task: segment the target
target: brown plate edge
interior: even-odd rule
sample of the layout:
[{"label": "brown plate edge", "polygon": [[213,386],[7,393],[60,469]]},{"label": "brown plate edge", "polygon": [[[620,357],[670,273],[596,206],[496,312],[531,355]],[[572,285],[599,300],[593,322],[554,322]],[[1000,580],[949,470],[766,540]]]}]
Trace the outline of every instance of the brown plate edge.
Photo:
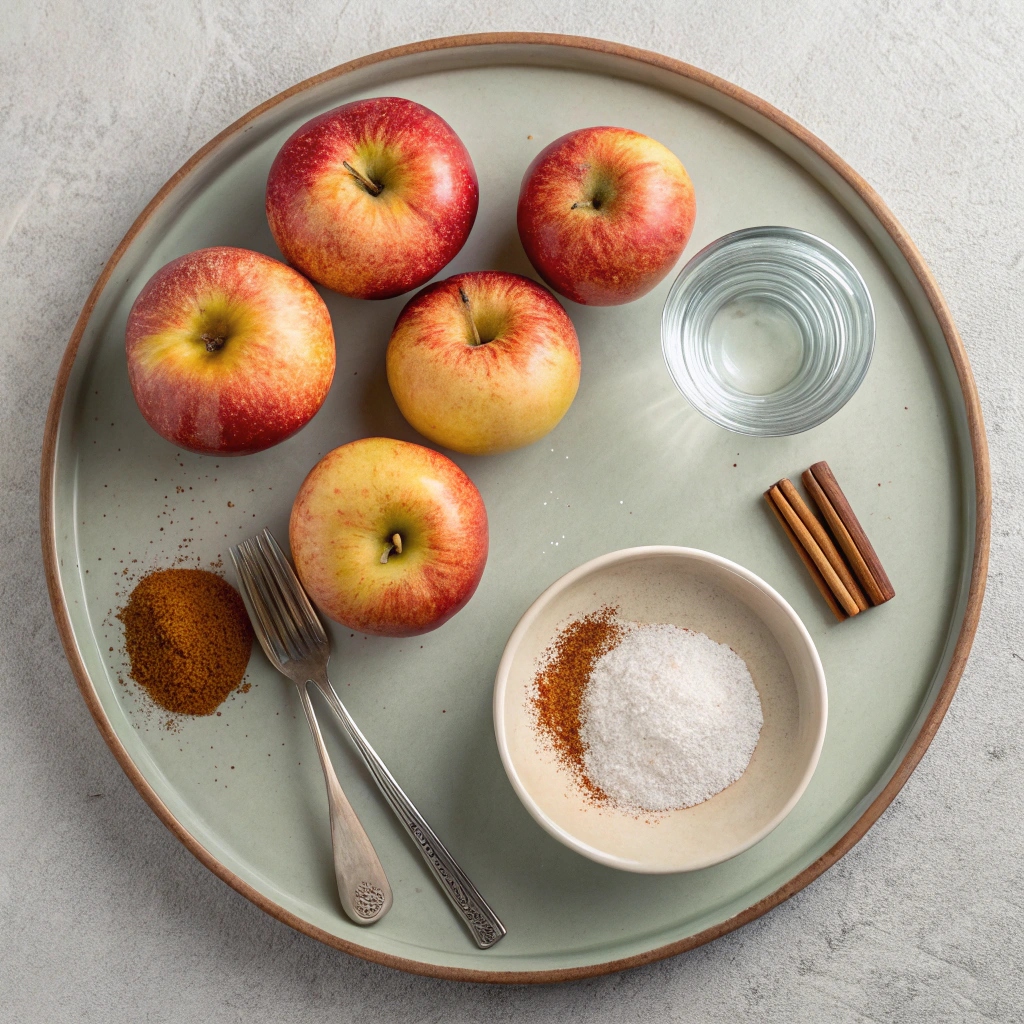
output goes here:
[{"label": "brown plate edge", "polygon": [[[51,604],[62,644],[83,697],[102,736],[132,784],[163,823],[203,865],[262,910],[300,932],[354,956],[411,973],[451,980],[510,984],[563,982],[617,972],[688,951],[749,923],[805,887],[835,863],[861,839],[897,795],[924,755],[947,711],[968,658],[980,616],[986,582],[991,530],[991,478],[987,443],[979,397],[964,345],[935,279],[914,243],[875,191],[829,147],[801,125],[759,97],[697,67],[648,51],[598,39],[545,33],[482,33],[426,40],[361,57],[303,81],[254,108],[207,143],[172,176],[139,215],[106,264],[80,314],[60,364],[47,415],[42,448],[40,490],[40,520],[44,567]],[[574,968],[536,971],[492,971],[436,966],[375,951],[326,932],[276,904],[222,865],[179,823],[142,776],[110,726],[77,648],[57,571],[53,481],[59,421],[71,368],[92,310],[126,249],[169,193],[212,149],[271,107],[293,95],[366,66],[426,51],[498,44],[534,44],[600,52],[652,65],[709,87],[753,109],[797,138],[847,181],[887,231],[919,280],[943,333],[958,376],[965,407],[973,457],[976,495],[974,558],[964,616],[947,674],[918,736],[891,779],[849,831],[833,847],[782,887],[736,916],[685,939],[627,958]]]}]

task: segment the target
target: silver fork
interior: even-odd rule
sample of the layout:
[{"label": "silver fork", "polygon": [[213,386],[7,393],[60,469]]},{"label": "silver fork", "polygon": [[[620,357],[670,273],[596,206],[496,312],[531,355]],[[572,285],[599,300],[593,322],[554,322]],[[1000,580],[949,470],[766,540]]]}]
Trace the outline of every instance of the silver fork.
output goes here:
[{"label": "silver fork", "polygon": [[271,562],[262,556],[258,547],[247,541],[230,552],[257,637],[272,664],[295,683],[312,734],[326,782],[335,873],[341,904],[347,915],[357,924],[369,925],[383,917],[392,906],[392,892],[384,870],[366,833],[343,791],[329,757],[308,692],[308,683],[327,661],[326,642],[294,627],[290,608],[282,607],[280,594],[285,593]]},{"label": "silver fork", "polygon": [[[316,685],[339,718],[389,805],[412,839],[446,895],[469,929],[476,944],[482,949],[490,948],[506,934],[505,927],[402,789],[364,736],[336,693],[327,675],[327,666],[330,656],[330,641],[302,586],[270,531],[265,529],[259,535],[244,542],[231,552],[244,592],[249,586],[245,577],[254,569],[264,583],[257,597],[268,617],[295,648],[309,653],[301,661],[289,663],[266,651],[274,665],[297,682],[305,704],[309,701],[306,684],[310,682]],[[263,643],[261,627],[255,628]]]}]

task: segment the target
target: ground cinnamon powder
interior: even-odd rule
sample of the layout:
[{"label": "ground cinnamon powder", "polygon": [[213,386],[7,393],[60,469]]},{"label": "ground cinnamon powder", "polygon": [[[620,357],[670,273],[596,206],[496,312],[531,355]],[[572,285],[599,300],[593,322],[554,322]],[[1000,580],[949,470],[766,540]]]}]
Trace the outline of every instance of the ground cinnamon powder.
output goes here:
[{"label": "ground cinnamon powder", "polygon": [[253,633],[246,609],[238,592],[220,576],[206,570],[175,568],[151,572],[136,585],[127,604],[117,615],[124,626],[126,650],[130,661],[130,674],[159,706],[177,714],[210,715],[242,681],[251,652]]},{"label": "ground cinnamon powder", "polygon": [[584,766],[585,748],[580,736],[580,712],[582,700],[592,669],[599,658],[617,645],[624,633],[624,627],[616,621],[616,608],[606,607],[571,622],[560,631],[544,653],[542,664],[535,677],[531,701],[540,731],[551,744],[561,762],[574,773],[582,787],[598,800],[606,795],[587,778]]}]

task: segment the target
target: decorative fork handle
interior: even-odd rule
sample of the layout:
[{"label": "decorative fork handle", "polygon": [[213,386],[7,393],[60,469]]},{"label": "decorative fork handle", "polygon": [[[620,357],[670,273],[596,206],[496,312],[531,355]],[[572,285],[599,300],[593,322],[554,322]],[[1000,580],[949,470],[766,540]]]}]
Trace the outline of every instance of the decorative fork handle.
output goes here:
[{"label": "decorative fork handle", "polygon": [[305,682],[297,682],[299,695],[318,753],[327,789],[335,874],[342,907],[351,920],[360,925],[371,925],[386,914],[392,905],[392,891],[383,868],[367,835],[343,791],[332,765],[320,730]]},{"label": "decorative fork handle", "polygon": [[312,679],[340,719],[389,805],[406,829],[449,900],[467,925],[477,945],[482,949],[490,948],[506,934],[506,928],[404,792],[363,734],[339,698],[326,673]]}]

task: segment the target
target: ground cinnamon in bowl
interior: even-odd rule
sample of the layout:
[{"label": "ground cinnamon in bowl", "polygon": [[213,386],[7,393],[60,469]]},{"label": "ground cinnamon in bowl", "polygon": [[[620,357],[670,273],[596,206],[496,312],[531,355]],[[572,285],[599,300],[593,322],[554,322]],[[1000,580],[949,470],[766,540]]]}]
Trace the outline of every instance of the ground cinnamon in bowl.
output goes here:
[{"label": "ground cinnamon in bowl", "polygon": [[538,728],[552,746],[559,759],[575,776],[582,787],[597,799],[604,799],[604,793],[587,778],[584,761],[585,749],[581,736],[581,706],[590,675],[596,662],[619,642],[624,632],[624,626],[616,620],[616,608],[605,607],[571,622],[560,631],[550,646],[535,678],[532,702]]},{"label": "ground cinnamon in bowl", "polygon": [[151,572],[135,586],[125,607],[116,615],[123,623],[131,676],[159,706],[173,713],[188,715],[210,715],[242,681],[251,653],[253,634],[247,611],[238,592],[220,576],[206,570],[175,568]]}]

